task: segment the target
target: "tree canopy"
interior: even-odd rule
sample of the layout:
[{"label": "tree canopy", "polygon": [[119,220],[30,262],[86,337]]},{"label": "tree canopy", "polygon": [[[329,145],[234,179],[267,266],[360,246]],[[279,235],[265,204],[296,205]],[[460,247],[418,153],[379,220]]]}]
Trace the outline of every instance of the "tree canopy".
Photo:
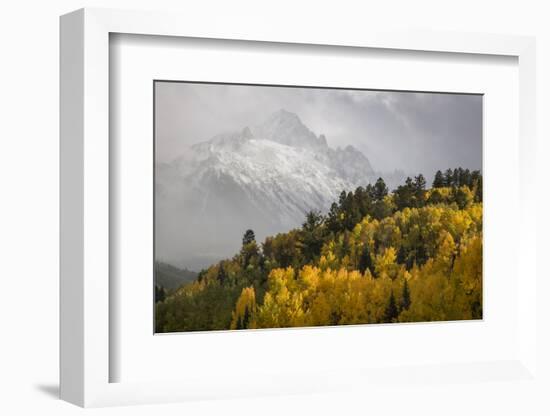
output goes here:
[{"label": "tree canopy", "polygon": [[232,258],[221,261],[200,272],[196,280],[170,292],[156,287],[156,331],[162,332],[380,323],[475,319],[482,318],[482,177],[479,171],[458,168],[436,172],[430,189],[426,189],[426,179],[420,174],[407,180],[390,193],[381,177],[372,185],[343,191],[325,216],[319,211],[306,212],[302,227],[267,238],[259,245],[252,230],[245,230],[241,250]]}]

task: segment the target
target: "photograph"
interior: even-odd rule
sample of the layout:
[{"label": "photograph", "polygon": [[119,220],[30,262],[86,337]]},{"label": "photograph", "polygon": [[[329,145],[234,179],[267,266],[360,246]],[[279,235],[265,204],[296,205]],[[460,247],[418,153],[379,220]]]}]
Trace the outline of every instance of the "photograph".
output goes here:
[{"label": "photograph", "polygon": [[155,333],[257,329],[483,320],[483,94],[380,90],[316,86],[260,85],[162,80],[154,80],[154,260],[153,287]]}]

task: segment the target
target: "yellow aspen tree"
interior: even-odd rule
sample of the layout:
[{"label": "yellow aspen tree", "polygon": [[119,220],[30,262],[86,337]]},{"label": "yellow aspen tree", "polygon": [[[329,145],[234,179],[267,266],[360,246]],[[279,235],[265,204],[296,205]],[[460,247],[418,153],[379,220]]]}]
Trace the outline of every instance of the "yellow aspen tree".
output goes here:
[{"label": "yellow aspen tree", "polygon": [[455,242],[451,234],[446,231],[442,231],[440,235],[437,254],[434,263],[434,267],[439,271],[450,274],[457,252]]},{"label": "yellow aspen tree", "polygon": [[256,310],[255,292],[253,287],[243,288],[240,296],[237,301],[235,309],[232,314],[231,329],[242,329],[255,328],[256,326],[255,320]]},{"label": "yellow aspen tree", "polygon": [[477,319],[482,319],[482,274],[483,270],[482,255],[482,235],[476,234],[466,239],[461,243],[460,254],[455,263],[453,272],[460,281],[465,293],[469,297],[471,317]]},{"label": "yellow aspen tree", "polygon": [[386,276],[392,279],[396,277],[399,267],[396,263],[397,256],[395,248],[391,247],[384,249],[384,251],[376,256],[374,265],[375,271],[377,276],[382,277]]}]

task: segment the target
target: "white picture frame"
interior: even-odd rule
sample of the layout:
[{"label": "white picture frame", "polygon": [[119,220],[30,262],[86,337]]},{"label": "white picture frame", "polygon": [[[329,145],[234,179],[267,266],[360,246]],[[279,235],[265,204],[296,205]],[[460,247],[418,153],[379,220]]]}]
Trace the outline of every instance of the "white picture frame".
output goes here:
[{"label": "white picture frame", "polygon": [[110,221],[110,172],[112,160],[109,155],[109,35],[113,33],[269,42],[342,47],[375,48],[461,54],[503,55],[517,58],[519,69],[519,202],[521,218],[518,230],[518,262],[521,266],[522,276],[517,296],[519,340],[516,356],[497,362],[485,361],[458,365],[452,363],[424,366],[420,362],[414,376],[431,381],[440,376],[449,381],[457,380],[479,382],[485,378],[479,374],[503,374],[507,380],[537,380],[536,293],[535,245],[537,224],[534,186],[535,164],[535,42],[533,38],[503,35],[453,33],[354,31],[311,30],[306,32],[263,22],[250,22],[250,27],[239,25],[238,29],[222,19],[209,26],[193,20],[192,16],[102,9],[83,9],[61,17],[61,310],[60,368],[61,378],[61,398],[82,407],[179,401],[201,398],[235,397],[268,394],[319,392],[344,389],[352,386],[370,385],[383,379],[387,383],[398,374],[406,379],[410,371],[389,368],[371,369],[367,371],[333,370],[329,377],[321,381],[317,373],[273,375],[259,380],[234,380],[225,373],[215,385],[207,379],[194,378],[180,381],[110,382],[110,363],[117,358],[110,349],[110,291],[109,277],[112,264],[109,257]]}]

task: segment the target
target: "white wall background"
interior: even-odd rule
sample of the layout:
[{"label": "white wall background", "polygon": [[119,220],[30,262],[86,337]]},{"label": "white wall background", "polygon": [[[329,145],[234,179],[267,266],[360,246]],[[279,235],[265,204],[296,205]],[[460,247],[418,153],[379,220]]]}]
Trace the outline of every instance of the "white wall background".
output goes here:
[{"label": "white wall background", "polygon": [[[328,26],[367,25],[428,28],[447,30],[536,35],[538,44],[538,113],[539,144],[540,234],[550,235],[549,222],[542,216],[547,210],[550,176],[543,166],[548,166],[550,127],[550,29],[547,1],[464,0],[458,1],[423,0],[373,1],[258,1],[234,0],[230,1],[106,0],[71,1],[67,0],[4,0],[0,10],[0,144],[0,185],[2,193],[0,204],[0,314],[3,330],[0,343],[0,414],[10,415],[39,413],[62,415],[79,413],[83,410],[56,399],[58,386],[58,63],[58,16],[83,6],[143,9],[177,10],[194,14],[207,25],[212,13],[225,16],[246,15],[251,19],[261,16],[281,22],[282,26],[291,24]],[[330,395],[270,398],[195,403],[93,410],[100,415],[147,414],[160,411],[166,414],[327,414],[390,414],[405,403],[408,414],[549,414],[549,403],[537,400],[544,392],[502,383],[494,385],[489,396],[476,392],[475,386],[459,384],[450,388],[436,385],[428,397],[421,388],[396,396],[389,385],[386,395],[356,397],[341,392]],[[543,341],[540,359],[547,370],[550,347],[550,302],[540,305],[540,336]],[[539,236],[539,263],[543,266],[548,244]],[[537,290],[550,295],[550,283],[544,282]]]}]

